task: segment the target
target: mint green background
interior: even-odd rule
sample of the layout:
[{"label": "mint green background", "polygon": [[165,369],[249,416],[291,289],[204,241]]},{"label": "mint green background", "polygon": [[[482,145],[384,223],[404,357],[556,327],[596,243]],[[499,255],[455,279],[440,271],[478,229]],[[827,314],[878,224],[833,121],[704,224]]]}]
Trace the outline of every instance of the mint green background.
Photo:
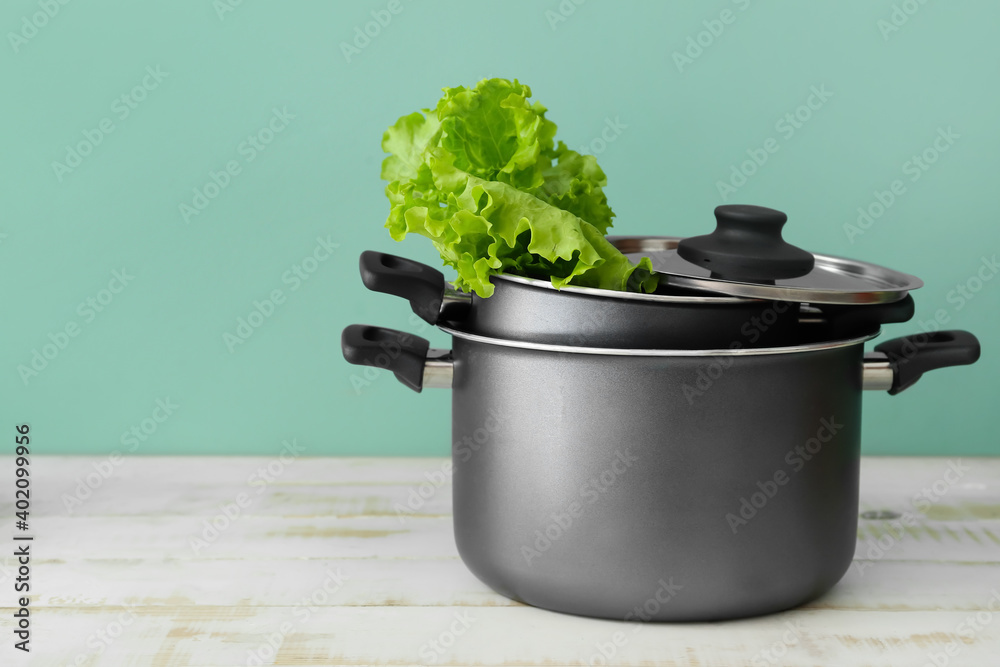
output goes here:
[{"label": "mint green background", "polygon": [[[439,88],[496,76],[517,77],[530,85],[572,148],[598,137],[608,117],[628,126],[600,156],[620,234],[696,234],[712,227],[712,208],[722,202],[714,184],[775,132],[775,121],[804,102],[812,85],[824,85],[835,94],[729,201],[770,205],[790,214],[789,239],[810,249],[875,261],[919,275],[928,285],[916,294],[920,320],[946,308],[953,328],[967,328],[982,337],[984,356],[976,367],[940,371],[899,397],[867,394],[863,449],[870,454],[1000,454],[997,442],[1000,279],[990,282],[958,312],[946,295],[1000,249],[997,196],[1000,102],[1000,4],[994,2],[928,3],[886,41],[876,24],[891,14],[892,2],[764,3],[650,3],[589,0],[553,30],[546,16],[559,2],[403,2],[403,11],[349,64],[338,47],[387,2],[247,1],[220,19],[209,0],[153,3],[95,0],[69,3],[16,53],[6,37],[0,46],[2,193],[0,272],[4,320],[0,367],[0,411],[6,424],[31,421],[39,452],[104,454],[117,447],[122,433],[151,415],[157,398],[169,398],[180,406],[136,452],[274,454],[293,436],[313,454],[445,455],[449,445],[449,392],[411,393],[386,373],[356,393],[339,350],[340,330],[354,321],[414,330],[403,302],[365,291],[357,276],[357,254],[366,249],[387,250],[438,264],[430,246],[418,237],[396,245],[381,226],[388,209],[379,178],[381,132],[399,116],[437,101]],[[276,105],[297,117],[191,224],[184,224],[177,207],[231,158],[247,135],[264,127]],[[863,235],[850,244],[842,226],[901,174],[902,164],[950,125],[962,138]],[[83,322],[76,305],[99,291],[122,266],[136,279],[25,387],[16,370],[69,321]],[[275,288],[284,288],[288,301],[232,354],[221,337]],[[60,184],[50,164],[108,115],[116,129]],[[694,63],[679,73],[671,55],[727,7],[737,17]],[[341,246],[299,290],[289,293],[280,276],[326,236]],[[122,122],[110,111],[113,100],[141,82],[146,67],[159,65],[169,76]],[[0,27],[6,36],[39,6],[26,0],[8,0],[0,10]],[[912,324],[888,327],[888,336],[915,332]],[[440,332],[424,331],[435,346],[448,346]]]}]

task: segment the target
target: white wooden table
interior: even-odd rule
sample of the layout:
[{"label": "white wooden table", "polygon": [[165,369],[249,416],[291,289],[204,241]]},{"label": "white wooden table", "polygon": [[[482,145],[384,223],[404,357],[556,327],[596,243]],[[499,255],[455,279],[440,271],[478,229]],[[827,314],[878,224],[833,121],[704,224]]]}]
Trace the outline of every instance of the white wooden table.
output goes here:
[{"label": "white wooden table", "polygon": [[[829,595],[800,609],[768,617],[716,624],[646,625],[572,617],[524,606],[493,593],[470,574],[458,558],[452,537],[450,488],[440,459],[299,458],[285,463],[265,458],[128,458],[90,490],[86,479],[106,458],[37,457],[33,460],[31,658],[13,649],[14,591],[12,461],[0,462],[4,531],[0,665],[91,666],[444,664],[449,665],[748,665],[843,666],[1000,665],[1000,459],[868,458],[863,462],[862,511],[898,513],[899,519],[861,519],[856,564]],[[411,515],[396,512],[422,493]],[[926,488],[935,502],[916,499]]]}]

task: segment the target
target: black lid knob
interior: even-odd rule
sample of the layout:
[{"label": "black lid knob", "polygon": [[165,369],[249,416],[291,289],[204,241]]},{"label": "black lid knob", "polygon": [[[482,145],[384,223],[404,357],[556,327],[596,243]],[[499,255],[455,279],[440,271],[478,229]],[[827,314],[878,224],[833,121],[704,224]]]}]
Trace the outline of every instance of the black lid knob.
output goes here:
[{"label": "black lid knob", "polygon": [[684,239],[679,244],[677,250],[679,256],[712,271],[712,277],[742,282],[768,282],[805,275],[813,269],[815,259],[811,253],[787,243],[782,239],[781,230],[788,218],[780,211],[752,205],[725,205],[715,208],[717,227],[713,233]]}]

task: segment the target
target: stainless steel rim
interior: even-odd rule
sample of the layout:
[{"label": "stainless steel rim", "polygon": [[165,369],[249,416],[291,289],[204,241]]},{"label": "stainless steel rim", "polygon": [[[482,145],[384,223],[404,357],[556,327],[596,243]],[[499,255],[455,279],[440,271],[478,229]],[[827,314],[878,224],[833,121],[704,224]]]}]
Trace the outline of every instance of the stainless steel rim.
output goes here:
[{"label": "stainless steel rim", "polygon": [[656,269],[658,255],[661,266],[657,270],[664,284],[747,298],[837,304],[869,304],[893,302],[905,298],[909,291],[923,286],[923,281],[909,274],[866,262],[824,254],[814,254],[817,269],[829,275],[850,276],[867,280],[873,288],[853,290],[796,285],[792,280],[790,284],[766,285],[723,280],[687,272],[695,267],[680,261],[681,268],[670,266],[668,270],[662,270],[662,263],[673,260],[680,237],[659,236],[655,237],[609,237],[610,242],[633,261],[642,256],[650,256]]},{"label": "stainless steel rim", "polygon": [[706,357],[729,356],[764,356],[803,353],[842,348],[862,344],[880,335],[881,330],[865,336],[841,340],[792,346],[765,348],[746,348],[740,347],[698,350],[606,348],[584,347],[528,342],[487,337],[439,325],[440,330],[457,338],[479,343],[515,348],[564,353],[612,356],[661,357]]},{"label": "stainless steel rim", "polygon": [[[725,293],[738,294],[748,298],[848,305],[880,304],[898,301],[906,297],[908,290],[875,290],[864,292],[849,293],[840,291],[790,286],[759,285],[726,281],[718,279],[699,278],[660,273],[661,279],[669,285],[692,289],[710,290]],[[923,286],[922,281],[912,276],[914,282],[907,289],[915,289]],[[828,256],[823,256],[824,260],[841,259]]]},{"label": "stainless steel rim", "polygon": [[704,303],[711,304],[734,303],[745,303],[759,299],[728,296],[684,296],[638,293],[573,286],[565,286],[561,288],[557,288],[549,281],[505,274],[497,274],[494,278],[551,290],[608,298],[641,301],[680,303]]}]

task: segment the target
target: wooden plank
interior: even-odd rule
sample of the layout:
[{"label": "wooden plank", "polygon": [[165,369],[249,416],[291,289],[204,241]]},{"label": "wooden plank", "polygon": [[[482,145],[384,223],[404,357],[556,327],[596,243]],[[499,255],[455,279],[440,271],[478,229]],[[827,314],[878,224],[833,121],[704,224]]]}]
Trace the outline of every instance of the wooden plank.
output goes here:
[{"label": "wooden plank", "polygon": [[[601,649],[612,654],[610,665],[727,667],[762,664],[827,667],[836,666],[912,667],[922,665],[953,641],[959,652],[950,664],[994,666],[1000,637],[1000,621],[995,613],[966,639],[957,634],[973,615],[966,612],[905,612],[805,610],[720,624],[632,624],[556,614],[528,607],[325,607],[184,607],[120,609],[40,609],[36,615],[36,646],[45,651],[34,657],[33,665],[68,665],[95,653],[87,644],[106,647],[102,656],[90,665],[173,666],[246,665],[253,652],[266,658],[262,664],[289,665],[413,665],[574,665],[603,664]],[[118,634],[108,645],[98,640],[98,632]],[[6,619],[10,610],[0,610]]]},{"label": "wooden plank", "polygon": [[[402,524],[392,516],[358,517],[314,517],[310,518],[242,515],[231,521],[218,511],[211,520],[205,516],[79,517],[47,517],[34,520],[35,547],[38,560],[123,559],[174,559],[249,558],[263,560],[279,558],[457,558],[450,516],[412,518]],[[214,533],[210,525],[225,526],[229,526]]]},{"label": "wooden plank", "polygon": [[[44,513],[67,514],[61,501],[62,493],[72,495],[88,476],[100,482],[84,504],[103,503],[103,510],[112,513],[180,513],[169,503],[140,503],[123,506],[115,497],[139,501],[143,498],[173,500],[180,489],[215,490],[221,499],[243,491],[255,492],[261,487],[249,485],[251,478],[260,483],[269,466],[279,474],[269,474],[268,490],[292,487],[319,487],[383,485],[402,485],[408,488],[440,487],[438,495],[446,498],[450,489],[449,460],[440,458],[386,459],[299,458],[287,465],[277,465],[276,460],[263,457],[206,457],[200,458],[127,456],[120,465],[110,465],[105,457],[56,457],[38,456],[33,459],[34,483],[39,486],[37,510]],[[862,472],[860,495],[874,505],[889,503],[901,507],[911,506],[921,490],[943,480],[953,461],[961,468],[968,467],[956,484],[948,484],[941,500],[953,503],[995,499],[1000,491],[1000,458],[912,458],[865,458]],[[12,474],[13,460],[7,457],[0,459],[0,478]],[[10,500],[5,492],[0,508],[9,509]],[[109,474],[106,478],[97,473],[98,468]],[[1000,518],[999,508],[992,518]]]},{"label": "wooden plank", "polygon": [[[276,464],[272,470],[280,470],[279,481],[283,484],[418,484],[442,469],[448,459],[439,457],[358,457],[294,456],[292,462],[280,468]],[[185,484],[218,484],[241,483],[260,468],[265,467],[283,455],[287,461],[291,455],[282,452],[281,443],[275,443],[275,456],[207,456],[195,457],[173,456],[147,456],[122,452],[122,463],[112,466],[112,477],[137,478],[150,482],[162,479]],[[115,448],[110,448],[105,456],[54,456],[38,454],[32,457],[32,466],[38,481],[71,484],[75,478],[93,472],[95,464],[101,467]],[[5,456],[0,462],[0,476],[13,470],[13,459]]]},{"label": "wooden plank", "polygon": [[[105,479],[95,471],[109,469],[107,460],[93,457],[37,457],[35,465],[35,496],[32,509],[35,516],[107,516],[149,514],[212,514],[219,503],[246,493],[253,502],[246,514],[309,516],[395,515],[410,510],[418,514],[440,515],[450,512],[450,474],[446,459],[394,459],[386,463],[385,477],[379,481],[377,459],[301,459],[285,467],[279,476],[265,478],[257,474],[275,460],[262,458],[206,458],[193,465],[186,459],[168,457],[128,458]],[[885,510],[939,520],[1000,519],[1000,504],[990,501],[1000,495],[1000,467],[996,461],[979,459],[930,459],[906,460],[866,459],[862,481],[862,505],[865,510]],[[969,469],[956,485],[940,485],[953,460]],[[919,503],[921,490],[932,491],[937,481],[945,495],[930,494],[936,501],[926,515]],[[7,513],[13,510],[11,498],[0,499],[0,511]],[[0,476],[10,465],[10,459],[0,462]]]},{"label": "wooden plank", "polygon": [[[291,554],[313,558],[361,558],[452,557],[456,556],[450,515],[409,516],[404,521],[395,515],[301,516],[244,513],[241,508],[237,516],[232,499],[220,498],[187,515],[41,517],[32,519],[32,530],[38,537],[40,558],[76,559],[81,558],[230,558],[251,555],[255,558],[283,558]],[[860,522],[856,557],[873,561],[888,560],[975,562],[1000,562],[1000,520],[991,519],[932,521],[915,514],[913,528],[895,520],[864,520]],[[224,514],[223,505],[228,506],[231,519]],[[379,503],[389,502],[392,498],[383,497]]]},{"label": "wooden plank", "polygon": [[[299,459],[284,467],[272,467],[279,475],[260,476],[276,460],[259,457],[207,457],[193,460],[176,457],[128,457],[117,467],[98,457],[39,457],[35,458],[34,468],[37,491],[33,509],[39,516],[60,515],[179,514],[210,509],[214,503],[246,492],[262,501],[251,511],[269,514],[296,513],[296,506],[315,493],[317,506],[297,509],[337,515],[392,512],[396,502],[419,501],[421,494],[426,499],[422,513],[444,513],[450,501],[450,472],[447,459],[390,459],[385,464],[384,476],[379,475],[379,459]],[[1000,493],[1000,462],[992,459],[895,459],[873,458],[864,460],[861,495],[866,508],[922,513],[914,504],[922,490],[931,491],[937,482],[944,495],[930,494],[944,509],[931,511],[930,519],[981,518],[1000,519],[1000,504],[992,502]],[[963,469],[957,484],[941,484],[953,462]],[[11,469],[11,459],[0,460],[0,477]],[[372,489],[370,494],[379,496],[364,504],[370,487],[398,486],[398,489]],[[11,511],[11,499],[0,497],[0,510]],[[80,501],[67,508],[64,494]],[[101,477],[96,469],[111,470],[109,478]],[[88,488],[86,481],[89,476],[94,488]]]},{"label": "wooden plank", "polygon": [[[388,458],[374,457],[316,457],[300,456],[284,468],[279,477],[280,484],[418,484],[445,467],[448,459],[439,457]],[[939,479],[948,468],[950,461],[959,461],[973,468],[964,474],[958,487],[972,493],[980,483],[994,490],[1000,487],[1000,458],[970,457],[865,457],[862,469],[862,489],[865,494],[882,489],[892,493],[897,489],[906,492]],[[281,451],[278,445],[274,457],[231,457],[215,456],[193,457],[148,456],[124,454],[122,463],[113,467],[112,477],[137,478],[153,483],[161,479],[186,484],[219,484],[240,483],[260,468],[272,462]],[[86,475],[107,460],[107,456],[57,456],[35,455],[31,461],[39,481],[71,486],[76,477]],[[5,456],[0,462],[0,476],[13,471],[13,458]]]},{"label": "wooden plank", "polygon": [[311,601],[320,606],[514,606],[518,604],[494,592],[476,579],[457,558],[392,560],[386,559],[296,559],[265,560],[87,560],[68,563],[46,563],[36,566],[36,593],[38,606],[111,606],[129,604],[145,606],[287,606],[303,602],[326,580],[340,582],[337,592],[324,599]]},{"label": "wooden plank", "polygon": [[[32,514],[37,517],[209,516],[218,512],[220,504],[233,501],[243,494],[248,500],[241,514],[260,516],[321,517],[384,516],[398,517],[403,524],[410,515],[447,516],[451,514],[451,484],[447,483],[437,486],[428,482],[421,484],[284,484],[249,485],[245,483],[212,484],[207,482],[178,484],[175,479],[112,478],[95,490],[66,487],[57,494],[38,494],[32,508]],[[0,511],[14,512],[11,503],[0,503]]]},{"label": "wooden plank", "polygon": [[[408,559],[403,562],[391,559],[284,559],[265,560],[253,559],[171,560],[85,560],[36,564],[34,592],[38,606],[111,606],[129,604],[145,606],[247,606],[258,607],[292,605],[300,602],[328,578],[344,577],[341,587],[325,601],[313,601],[320,606],[515,606],[519,604],[495,593],[472,575],[458,559]],[[852,568],[830,593],[804,607],[813,609],[885,611],[944,611],[985,609],[982,593],[990,580],[1000,587],[997,565],[886,561],[871,569]]]},{"label": "wooden plank", "polygon": [[[215,515],[172,516],[48,517],[33,520],[39,559],[74,559],[251,558],[261,559],[286,558],[292,555],[308,558],[451,558],[456,556],[450,515],[412,517],[401,523],[395,516],[314,517],[241,515],[230,521],[217,508]],[[876,562],[885,560],[975,562],[1000,562],[1000,520],[982,520],[974,522],[922,521],[905,533],[888,522],[862,522],[855,557]]]}]

